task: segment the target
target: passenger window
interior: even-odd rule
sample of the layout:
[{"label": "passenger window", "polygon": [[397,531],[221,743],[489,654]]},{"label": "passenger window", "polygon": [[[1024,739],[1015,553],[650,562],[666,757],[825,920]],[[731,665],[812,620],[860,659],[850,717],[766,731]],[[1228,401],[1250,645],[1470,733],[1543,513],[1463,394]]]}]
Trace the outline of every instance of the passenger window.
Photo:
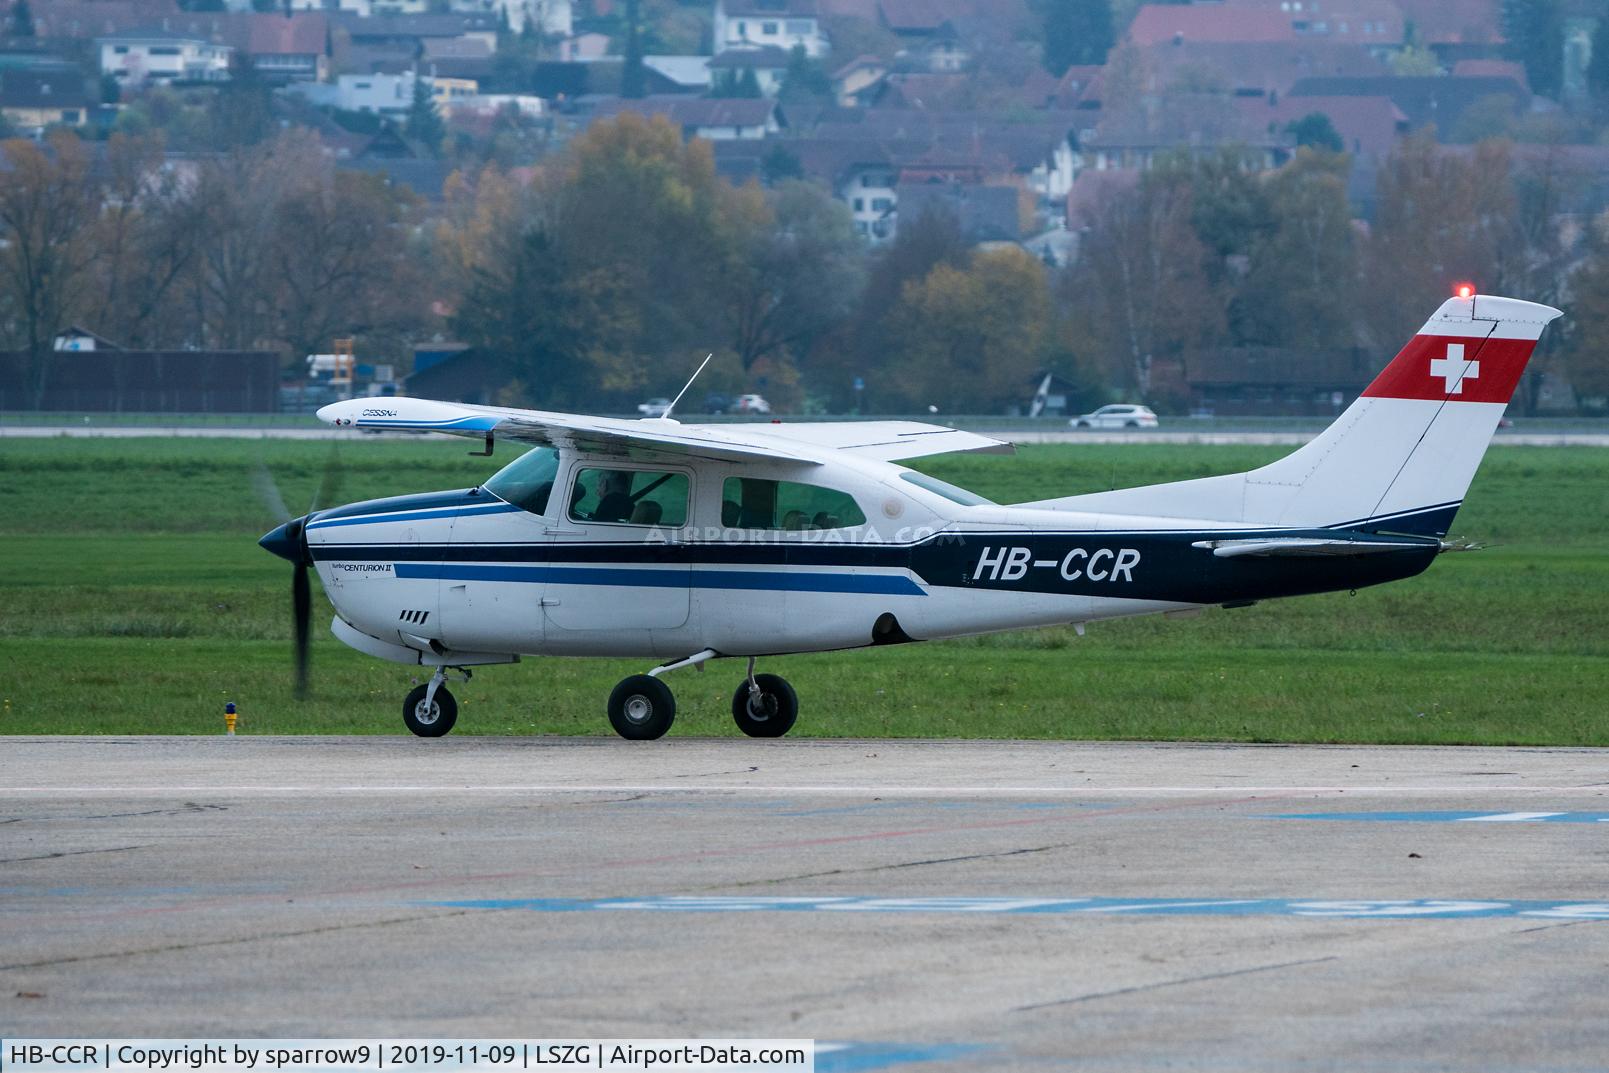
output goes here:
[{"label": "passenger window", "polygon": [[569,511],[572,520],[680,528],[686,524],[689,483],[687,476],[679,473],[612,469],[584,469],[579,473],[572,489]]},{"label": "passenger window", "polygon": [[501,499],[524,510],[537,515],[545,514],[559,465],[559,452],[552,447],[540,447],[529,451],[502,469],[483,484],[486,490]]},{"label": "passenger window", "polygon": [[793,482],[731,477],[723,484],[722,525],[729,528],[794,531],[829,530],[863,525],[867,519],[853,498],[845,492],[825,487]]}]

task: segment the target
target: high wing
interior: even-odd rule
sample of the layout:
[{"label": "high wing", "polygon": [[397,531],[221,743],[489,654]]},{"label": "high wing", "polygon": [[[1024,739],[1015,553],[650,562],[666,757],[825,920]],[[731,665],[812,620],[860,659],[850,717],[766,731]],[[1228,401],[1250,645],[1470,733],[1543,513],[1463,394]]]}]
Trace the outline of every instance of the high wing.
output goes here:
[{"label": "high wing", "polygon": [[767,439],[790,441],[815,447],[846,451],[885,462],[953,452],[1013,453],[1015,449],[1011,443],[944,426],[906,421],[867,421],[863,422],[801,422],[755,426],[738,426],[745,434],[751,428]]},{"label": "high wing", "polygon": [[821,454],[839,450],[884,462],[951,452],[1012,453],[1013,445],[970,432],[915,422],[858,422],[689,425],[666,419],[616,419],[405,398],[370,398],[333,403],[318,410],[318,418],[333,425],[363,429],[427,431],[479,437],[492,435],[530,444],[735,461],[783,461],[818,466]]},{"label": "high wing", "polygon": [[316,414],[321,420],[337,426],[363,429],[427,431],[478,437],[493,435],[529,444],[608,451],[680,455],[728,461],[788,461],[815,466],[819,461],[781,446],[756,445],[711,434],[708,430],[662,419],[628,420],[463,404],[400,397],[350,400],[321,407]]}]

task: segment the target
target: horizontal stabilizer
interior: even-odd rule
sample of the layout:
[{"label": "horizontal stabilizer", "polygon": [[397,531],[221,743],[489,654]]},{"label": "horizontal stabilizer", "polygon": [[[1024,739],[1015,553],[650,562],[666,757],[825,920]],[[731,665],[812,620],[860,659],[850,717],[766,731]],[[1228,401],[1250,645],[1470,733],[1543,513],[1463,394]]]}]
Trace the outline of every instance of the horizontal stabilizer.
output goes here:
[{"label": "horizontal stabilizer", "polygon": [[1192,546],[1212,550],[1214,555],[1221,558],[1258,557],[1334,557],[1365,555],[1407,550],[1421,550],[1432,545],[1424,541],[1366,541],[1342,539],[1294,537],[1256,538],[1196,541]]}]

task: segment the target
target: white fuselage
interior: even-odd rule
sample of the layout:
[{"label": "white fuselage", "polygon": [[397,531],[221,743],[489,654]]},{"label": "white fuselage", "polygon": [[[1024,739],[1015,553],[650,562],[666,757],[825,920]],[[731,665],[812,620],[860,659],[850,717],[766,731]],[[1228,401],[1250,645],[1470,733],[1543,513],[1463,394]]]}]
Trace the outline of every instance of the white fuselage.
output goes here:
[{"label": "white fuselage", "polygon": [[[808,531],[747,530],[722,524],[722,483],[727,477],[800,479],[801,469],[793,464],[608,460],[609,468],[685,473],[690,487],[687,524],[675,528],[578,520],[563,508],[568,496],[554,495],[541,515],[520,509],[483,490],[414,499],[404,508],[308,521],[307,538],[326,591],[348,628],[336,632],[352,644],[351,629],[403,651],[364,650],[409,662],[490,663],[496,655],[537,654],[679,658],[707,649],[733,656],[845,649],[892,639],[931,639],[1138,614],[1196,605],[1127,596],[1144,564],[1137,550],[1069,547],[1039,564],[1040,573],[1095,583],[1098,594],[934,584],[912,567],[905,552],[988,533],[998,540],[955,566],[956,581],[1008,582],[1033,570],[1013,538],[1019,534],[1101,530],[1100,516],[996,506],[962,506],[901,478],[902,466],[842,457],[809,469],[807,477],[852,495],[867,518],[863,525]],[[598,467],[598,456],[565,451],[554,486],[568,489],[580,467]],[[878,621],[890,614],[899,632],[878,634]]]}]

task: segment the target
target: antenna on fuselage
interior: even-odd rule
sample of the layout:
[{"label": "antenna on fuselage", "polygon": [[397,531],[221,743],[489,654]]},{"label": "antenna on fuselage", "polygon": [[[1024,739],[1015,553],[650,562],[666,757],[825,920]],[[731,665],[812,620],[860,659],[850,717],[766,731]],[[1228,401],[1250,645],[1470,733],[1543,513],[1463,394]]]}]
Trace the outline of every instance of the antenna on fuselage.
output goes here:
[{"label": "antenna on fuselage", "polygon": [[703,361],[684,387],[672,401],[660,417],[666,420],[670,419],[675,406],[697,378],[713,357],[712,351]]}]

